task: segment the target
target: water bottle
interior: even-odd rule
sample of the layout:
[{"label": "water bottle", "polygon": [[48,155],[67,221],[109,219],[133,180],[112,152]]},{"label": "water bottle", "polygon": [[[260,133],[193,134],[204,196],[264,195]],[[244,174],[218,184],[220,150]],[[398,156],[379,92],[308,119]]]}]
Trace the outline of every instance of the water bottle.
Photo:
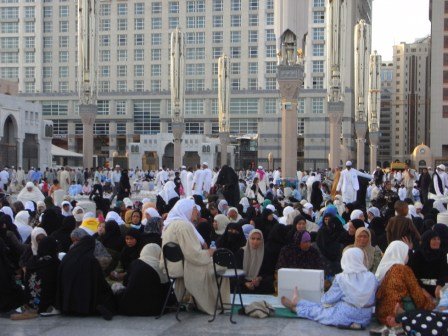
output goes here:
[{"label": "water bottle", "polygon": [[216,249],[216,242],[215,241],[211,241],[210,246],[211,249]]}]

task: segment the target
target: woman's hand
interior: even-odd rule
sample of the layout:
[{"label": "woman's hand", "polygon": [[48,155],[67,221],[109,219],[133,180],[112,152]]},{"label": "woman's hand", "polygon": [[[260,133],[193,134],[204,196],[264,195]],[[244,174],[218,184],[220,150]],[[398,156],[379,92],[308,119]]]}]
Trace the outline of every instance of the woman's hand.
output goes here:
[{"label": "woman's hand", "polygon": [[255,287],[252,282],[245,282],[246,289],[247,288],[250,290],[254,290],[255,288]]},{"label": "woman's hand", "polygon": [[413,249],[413,244],[412,240],[405,236],[405,237],[402,238],[402,240],[407,246],[408,244],[409,250],[411,250]]}]

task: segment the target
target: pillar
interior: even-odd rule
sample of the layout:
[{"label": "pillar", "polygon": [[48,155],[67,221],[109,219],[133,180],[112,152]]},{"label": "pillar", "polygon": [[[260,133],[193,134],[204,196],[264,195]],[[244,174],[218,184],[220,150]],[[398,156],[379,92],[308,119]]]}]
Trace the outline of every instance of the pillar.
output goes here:
[{"label": "pillar", "polygon": [[380,132],[371,132],[369,133],[370,147],[370,172],[373,172],[376,168],[377,164],[378,146],[380,134]]},{"label": "pillar", "polygon": [[220,157],[221,167],[228,164],[228,159],[227,161],[228,155],[229,133],[228,132],[223,132],[219,134],[220,144]]},{"label": "pillar", "polygon": [[21,167],[24,168],[23,165],[23,143],[24,139],[22,138],[16,138],[17,144],[17,167]]},{"label": "pillar", "polygon": [[330,168],[337,168],[340,164],[341,157],[340,152],[340,144],[341,126],[342,118],[344,110],[344,103],[340,101],[336,102],[328,102],[328,114],[330,125],[330,145],[329,164]]},{"label": "pillar", "polygon": [[172,125],[172,131],[174,139],[173,138],[174,144],[174,165],[173,170],[179,169],[182,165],[182,136],[184,132],[185,125],[181,122],[173,122]]},{"label": "pillar", "polygon": [[79,104],[79,114],[81,118],[83,125],[83,167],[89,169],[93,167],[93,160],[94,148],[93,139],[94,141],[93,126],[95,121],[97,110],[97,106],[92,104]]},{"label": "pillar", "polygon": [[355,130],[357,138],[356,140],[357,146],[357,168],[360,169],[365,169],[365,144],[367,127],[367,123],[364,121],[355,121]]}]

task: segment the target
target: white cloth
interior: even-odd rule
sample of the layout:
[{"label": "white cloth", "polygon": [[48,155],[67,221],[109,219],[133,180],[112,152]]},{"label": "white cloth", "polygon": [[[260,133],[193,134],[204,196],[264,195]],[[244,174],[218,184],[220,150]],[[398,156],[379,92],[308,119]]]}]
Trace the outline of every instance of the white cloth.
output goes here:
[{"label": "white cloth", "polygon": [[176,185],[175,184],[173,181],[168,181],[164,186],[162,191],[160,191],[158,195],[164,200],[165,204],[169,204],[167,203],[172,199],[176,197],[179,197],[175,190]]},{"label": "white cloth", "polygon": [[363,211],[358,209],[356,209],[352,211],[350,215],[350,220],[360,219],[359,218],[362,214],[363,216]]},{"label": "white cloth", "polygon": [[398,195],[400,200],[403,201],[405,200],[407,193],[407,191],[405,187],[400,187],[398,191]]},{"label": "white cloth", "polygon": [[13,210],[8,206],[3,206],[0,210],[0,212],[4,213],[4,214],[9,216],[10,217],[12,222],[14,222],[14,217]]},{"label": "white cloth", "polygon": [[359,188],[358,176],[369,178],[373,178],[371,175],[360,172],[353,168],[351,169],[344,169],[341,173],[338,184],[336,190],[342,194],[343,201],[346,203],[352,203],[356,201],[356,195]]},{"label": "white cloth", "polygon": [[[46,198],[45,197],[39,189],[39,188],[35,186],[32,182],[28,182],[24,188],[20,191],[17,197],[17,200],[22,202],[24,204],[28,201],[34,201],[36,204],[38,201],[42,201]],[[28,188],[32,188],[32,190],[28,192]]]},{"label": "white cloth", "polygon": [[187,184],[183,187],[185,188],[184,193],[185,191],[185,197],[189,197],[192,195],[192,191],[194,176],[193,172],[188,171],[187,176]]},{"label": "white cloth", "polygon": [[182,186],[183,186],[184,192],[186,195],[186,190],[188,186],[188,171],[186,169],[182,169],[180,173],[180,177]]},{"label": "white cloth", "polygon": [[408,252],[409,250],[408,245],[401,241],[393,241],[387,248],[375,274],[375,275],[380,282],[383,280],[386,274],[393,265],[398,264],[405,265],[408,260]]},{"label": "white cloth", "polygon": [[437,209],[440,212],[438,213],[443,213],[447,211],[447,210],[444,205],[442,201],[435,201],[433,204],[433,208]]},{"label": "white cloth", "polygon": [[155,208],[150,207],[146,209],[145,214],[148,214],[151,218],[158,217],[156,218],[161,218],[160,214],[159,213]]},{"label": "white cloth", "polygon": [[33,255],[36,256],[37,254],[38,247],[38,243],[36,239],[37,237],[38,236],[42,234],[46,236],[47,236],[47,234],[45,230],[43,228],[39,227],[36,227],[32,230],[31,235],[31,247]]},{"label": "white cloth", "polygon": [[167,283],[168,281],[167,275],[163,271],[160,266],[160,258],[162,250],[159,245],[152,243],[145,245],[142,249],[140,253],[140,260],[141,260],[151,267],[158,273],[161,283]]},{"label": "white cloth", "polygon": [[196,235],[202,245],[206,242],[196,229],[191,220],[194,206],[195,208],[195,203],[193,199],[182,199],[177,202],[168,214],[168,215],[164,222],[164,231],[173,221],[180,221],[188,223],[193,227]]},{"label": "white cloth", "polygon": [[119,214],[113,211],[109,211],[106,216],[105,220],[106,222],[110,220],[116,221],[115,222],[119,225],[124,225],[125,223],[123,219],[119,216]]},{"label": "white cloth", "polygon": [[345,296],[344,301],[357,307],[360,308],[364,307],[368,302],[377,288],[377,281],[374,275],[368,271],[364,264],[364,252],[360,249],[355,247],[346,250],[343,254],[341,260],[341,267],[343,272],[335,276]]},{"label": "white cloth", "polygon": [[283,209],[283,216],[279,218],[279,223],[285,225],[287,225],[287,217],[290,213],[294,212],[294,208],[290,206],[288,206]]},{"label": "white cloth", "polygon": [[203,188],[204,184],[204,179],[205,177],[204,170],[200,169],[198,169],[194,172],[193,181],[193,188],[194,190],[192,191],[193,195],[202,195]]},{"label": "white cloth", "polygon": [[249,201],[247,197],[242,197],[239,203],[239,204],[243,206],[243,213],[246,213],[247,209],[251,206],[250,205]]},{"label": "white cloth", "polygon": [[210,168],[205,168],[204,170],[203,168],[204,179],[203,188],[204,192],[209,193],[212,185],[213,174]]},{"label": "white cloth", "polygon": [[33,229],[32,228],[29,224],[29,220],[30,216],[28,211],[24,210],[23,210],[16,214],[16,216],[14,222],[20,235],[22,239],[22,243],[26,241],[30,235]]}]

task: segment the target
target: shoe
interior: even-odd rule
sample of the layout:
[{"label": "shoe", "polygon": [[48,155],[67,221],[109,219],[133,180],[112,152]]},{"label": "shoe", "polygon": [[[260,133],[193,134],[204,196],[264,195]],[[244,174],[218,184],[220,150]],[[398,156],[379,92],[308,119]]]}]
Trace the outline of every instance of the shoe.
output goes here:
[{"label": "shoe", "polygon": [[112,320],[113,316],[113,313],[107,308],[103,305],[98,305],[97,309],[103,318],[104,320],[108,321]]},{"label": "shoe", "polygon": [[38,315],[36,311],[26,311],[20,314],[12,314],[10,317],[11,320],[16,320],[14,321],[23,320],[33,319],[38,317]]},{"label": "shoe", "polygon": [[52,306],[51,306],[46,310],[48,311],[42,312],[41,311],[40,316],[45,317],[53,316],[62,314],[61,313],[61,312]]},{"label": "shoe", "polygon": [[369,334],[371,335],[384,336],[388,336],[390,332],[389,328],[386,326],[381,326],[374,328],[370,329]]}]

